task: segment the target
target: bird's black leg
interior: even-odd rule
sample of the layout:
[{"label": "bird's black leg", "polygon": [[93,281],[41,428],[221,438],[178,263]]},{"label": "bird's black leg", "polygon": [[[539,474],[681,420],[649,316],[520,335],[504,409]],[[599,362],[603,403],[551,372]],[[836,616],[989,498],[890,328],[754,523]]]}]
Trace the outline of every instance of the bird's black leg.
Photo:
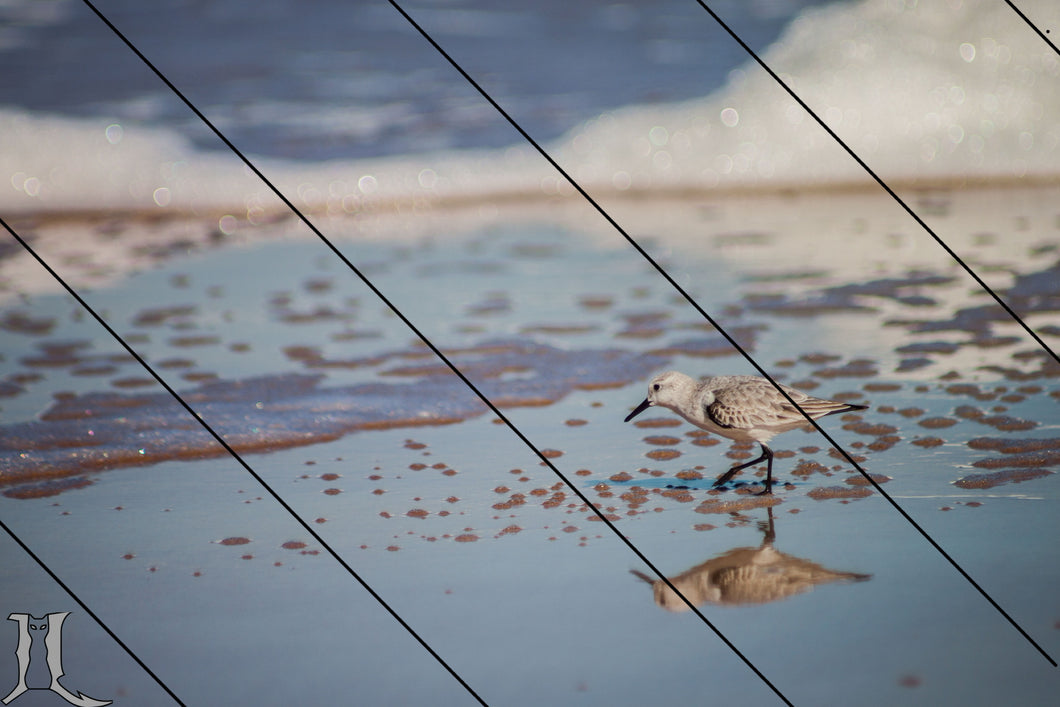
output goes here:
[{"label": "bird's black leg", "polygon": [[712,487],[719,487],[727,482],[739,471],[745,468],[758,464],[764,460],[767,461],[767,473],[766,492],[770,492],[771,484],[771,468],[773,456],[773,452],[765,445],[760,443],[762,450],[762,454],[758,457],[750,461],[735,466],[717,478]]},{"label": "bird's black leg", "polygon": [[755,495],[772,495],[771,485],[772,487],[772,476],[771,472],[773,459],[773,452],[766,445],[762,444],[763,455],[767,457],[767,476],[764,490]]}]

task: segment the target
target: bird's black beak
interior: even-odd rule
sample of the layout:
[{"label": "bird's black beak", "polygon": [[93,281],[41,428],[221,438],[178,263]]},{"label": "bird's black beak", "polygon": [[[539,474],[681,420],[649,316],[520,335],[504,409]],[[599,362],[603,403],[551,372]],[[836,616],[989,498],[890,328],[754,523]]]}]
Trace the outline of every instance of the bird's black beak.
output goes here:
[{"label": "bird's black beak", "polygon": [[628,422],[652,405],[649,399],[646,399],[641,403],[625,418],[624,422]]}]

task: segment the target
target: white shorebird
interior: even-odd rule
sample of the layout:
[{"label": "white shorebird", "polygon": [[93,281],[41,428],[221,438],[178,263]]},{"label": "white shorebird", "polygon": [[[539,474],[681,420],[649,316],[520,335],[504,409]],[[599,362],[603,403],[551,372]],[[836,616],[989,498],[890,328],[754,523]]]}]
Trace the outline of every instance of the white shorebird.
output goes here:
[{"label": "white shorebird", "polygon": [[[628,422],[649,407],[658,405],[669,409],[701,429],[736,441],[757,441],[763,453],[753,460],[736,465],[717,478],[713,486],[717,487],[727,482],[741,469],[766,461],[768,470],[763,493],[771,493],[773,452],[766,444],[776,435],[808,424],[805,417],[765,378],[754,376],[716,376],[700,382],[680,372],[668,371],[657,376],[650,382],[648,396],[624,420]],[[787,386],[781,386],[798,406],[814,420],[827,415],[865,409],[868,407],[817,398]]]}]

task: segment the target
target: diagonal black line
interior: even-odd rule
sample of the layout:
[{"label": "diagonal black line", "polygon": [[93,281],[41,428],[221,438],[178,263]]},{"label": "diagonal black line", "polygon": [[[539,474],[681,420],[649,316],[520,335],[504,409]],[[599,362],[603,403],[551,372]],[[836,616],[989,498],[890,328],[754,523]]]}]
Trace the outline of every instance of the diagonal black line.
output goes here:
[{"label": "diagonal black line", "polygon": [[80,598],[55,572],[29,548],[27,544],[20,538],[0,518],[0,527],[21,547],[23,551],[33,559],[39,566],[46,573],[76,602],[85,613],[89,616],[178,704],[184,706],[185,704],[95,613]]},{"label": "diagonal black line", "polygon": [[1060,50],[1042,31],[1039,27],[1035,24],[1010,0],[1004,0],[1009,7],[1044,41],[1052,48],[1054,52],[1060,55]]},{"label": "diagonal black line", "polygon": [[[82,0],[108,27],[257,177],[355,274],[471,391],[560,479],[632,552],[678,596],[684,601],[691,611],[781,699],[787,705],[793,705],[706,617],[629,539],[625,537],[596,505],[551,462],[499,409],[488,397],[484,395],[448,357],[428,338],[338,249],[315,226],[270,180],[167,79],[89,0]],[[328,547],[319,536],[264,483],[256,474],[206,423],[195,416],[232,455],[274,495],[324,547]],[[385,607],[390,608],[338,556],[331,553]],[[156,375],[156,379],[194,416],[194,412],[181,397]],[[448,665],[402,621],[398,615],[390,611],[448,670]],[[450,669],[451,673],[481,702],[480,698]],[[145,363],[126,345],[127,349],[147,368]],[[98,318],[101,324],[108,326]]]},{"label": "diagonal black line", "polygon": [[788,95],[800,105],[828,135],[840,145],[856,163],[922,227],[936,242],[1016,323],[1020,325],[1033,340],[1059,364],[1060,356],[1043,341],[1010,306],[971,269],[957,253],[950,248],[904,200],[853,151],[808,105],[797,93],[792,89],[702,0],[695,0]]},{"label": "diagonal black line", "polygon": [[[801,412],[806,419],[867,481],[891,506],[1035,648],[1056,668],[1057,663],[892,497],[810,416],[790,397],[771,375],[762,368],[738,342],[734,339],[629,235],[493,98],[424,30],[393,0],[388,0],[395,8],[496,111],[554,168],[627,242],[651,264],[660,275],[764,377],[783,395],[785,399]],[[889,188],[880,181],[881,185],[891,193]],[[741,45],[750,52],[749,48],[741,41]],[[909,211],[922,224],[916,214]]]},{"label": "diagonal black line", "polygon": [[301,526],[308,533],[433,657],[482,705],[488,705],[461,677],[314,529],[240,456],[208,422],[195,411],[108,323],[0,217],[0,223],[22,246],[134,359],[229,453]]}]

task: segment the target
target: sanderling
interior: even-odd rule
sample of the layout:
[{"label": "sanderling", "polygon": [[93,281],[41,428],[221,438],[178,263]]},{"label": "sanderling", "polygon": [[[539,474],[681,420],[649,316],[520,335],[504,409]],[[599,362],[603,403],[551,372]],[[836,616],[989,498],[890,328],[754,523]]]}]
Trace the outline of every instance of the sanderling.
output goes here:
[{"label": "sanderling", "polygon": [[[766,444],[777,434],[808,424],[804,416],[765,378],[754,376],[716,376],[700,382],[680,372],[670,371],[658,375],[651,381],[647,398],[624,419],[626,423],[651,406],[658,405],[669,409],[701,429],[736,441],[756,441],[761,445],[762,454],[750,461],[736,465],[717,478],[713,486],[717,487],[727,482],[741,469],[766,461],[768,470],[763,493],[771,493],[773,452]],[[863,406],[816,398],[787,386],[780,386],[813,420],[831,414],[867,409]]]}]

